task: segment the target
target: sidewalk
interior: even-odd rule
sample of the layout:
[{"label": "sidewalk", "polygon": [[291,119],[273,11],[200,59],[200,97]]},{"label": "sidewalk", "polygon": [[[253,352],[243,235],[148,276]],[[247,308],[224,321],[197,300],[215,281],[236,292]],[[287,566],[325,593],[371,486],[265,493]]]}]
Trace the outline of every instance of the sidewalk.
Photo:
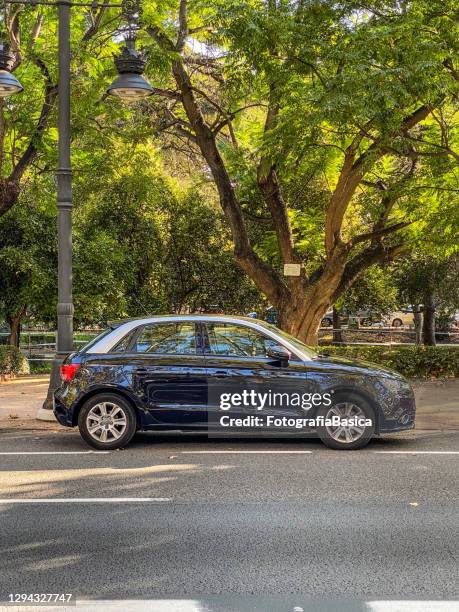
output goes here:
[{"label": "sidewalk", "polygon": [[[67,430],[56,423],[39,421],[35,417],[46,396],[49,379],[49,375],[31,375],[21,377],[11,381],[0,383],[0,429],[13,428],[40,430]],[[417,380],[412,382],[416,397],[417,408],[416,425],[416,430],[441,431],[459,431],[459,378],[453,379],[425,381]]]},{"label": "sidewalk", "polygon": [[45,398],[46,398],[49,381],[49,375],[45,374],[43,375],[34,375],[22,376],[12,380],[0,383],[0,429],[13,428],[45,430],[50,430],[67,429],[54,422],[37,421],[35,417]]}]

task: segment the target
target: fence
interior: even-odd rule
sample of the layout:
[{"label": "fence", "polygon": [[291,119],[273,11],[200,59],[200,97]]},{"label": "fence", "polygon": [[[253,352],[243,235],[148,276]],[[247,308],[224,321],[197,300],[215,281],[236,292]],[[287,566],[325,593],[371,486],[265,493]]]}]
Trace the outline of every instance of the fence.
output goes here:
[{"label": "fence", "polygon": [[[20,339],[20,348],[29,361],[52,361],[56,350],[56,331],[45,331],[27,330],[21,332]],[[74,351],[88,343],[93,338],[101,332],[99,328],[98,330],[91,330],[77,331],[74,334],[73,347]],[[0,344],[6,344],[10,334],[6,333],[0,333]]]},{"label": "fence", "polygon": [[[354,328],[344,327],[340,329],[334,329],[330,327],[322,327],[319,332],[319,344],[354,345],[412,345],[416,343],[416,333],[413,329],[389,328]],[[52,361],[56,347],[56,331],[44,331],[28,330],[22,332],[20,338],[20,348],[29,361]],[[74,336],[73,349],[76,350],[87,343],[102,331],[98,329],[92,330],[75,331]],[[449,346],[454,345],[459,346],[459,329],[458,331],[436,332],[436,340],[439,345]],[[8,342],[9,333],[0,333],[0,345]],[[342,339],[338,340],[338,333]]]},{"label": "fence", "polygon": [[[359,328],[343,327],[339,329],[335,329],[331,327],[322,327],[319,331],[319,344],[354,345],[358,345],[362,344],[367,345],[412,345],[416,344],[416,330],[408,328],[393,328],[389,327],[385,328]],[[459,329],[454,328],[454,330],[446,331],[436,331],[435,334],[437,344],[445,346],[459,346]]]}]

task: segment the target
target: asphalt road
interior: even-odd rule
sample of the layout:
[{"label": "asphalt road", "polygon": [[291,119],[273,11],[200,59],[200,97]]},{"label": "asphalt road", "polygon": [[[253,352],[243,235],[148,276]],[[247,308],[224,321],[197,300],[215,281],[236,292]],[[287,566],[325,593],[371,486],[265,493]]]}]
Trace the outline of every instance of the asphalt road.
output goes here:
[{"label": "asphalt road", "polygon": [[[213,441],[196,437],[138,435],[128,449],[106,453],[89,452],[75,431],[44,433],[11,431],[0,433],[0,603],[11,593],[72,593],[81,600],[142,599],[172,598],[184,604],[167,610],[300,609],[299,601],[320,600],[354,600],[349,609],[374,610],[363,602],[415,600],[414,609],[421,611],[420,600],[448,600],[447,610],[459,610],[459,433],[392,436],[372,443],[364,450],[352,452],[331,451],[316,441]],[[279,606],[262,598],[274,595],[281,599]]]}]

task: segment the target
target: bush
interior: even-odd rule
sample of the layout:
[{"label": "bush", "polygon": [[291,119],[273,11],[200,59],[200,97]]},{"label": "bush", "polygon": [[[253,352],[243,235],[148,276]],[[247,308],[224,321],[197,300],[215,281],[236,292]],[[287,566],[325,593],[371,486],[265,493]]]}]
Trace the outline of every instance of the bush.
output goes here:
[{"label": "bush", "polygon": [[0,345],[0,377],[7,376],[16,375],[20,373],[28,373],[28,364],[27,360],[19,349],[10,345]]},{"label": "bush", "polygon": [[30,361],[29,364],[31,374],[47,374],[51,373],[52,365],[52,361]]},{"label": "bush", "polygon": [[428,378],[455,377],[459,376],[459,347],[401,346],[321,346],[317,348],[319,353],[327,353],[331,355],[363,360],[393,369],[408,377],[423,377]]}]

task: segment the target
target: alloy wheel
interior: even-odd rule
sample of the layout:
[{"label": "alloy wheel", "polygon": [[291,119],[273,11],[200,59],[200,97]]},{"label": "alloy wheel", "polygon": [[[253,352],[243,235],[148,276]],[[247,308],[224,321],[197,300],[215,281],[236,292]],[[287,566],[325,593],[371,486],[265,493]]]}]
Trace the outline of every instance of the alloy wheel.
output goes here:
[{"label": "alloy wheel", "polygon": [[[350,426],[339,425],[337,426],[326,426],[326,429],[330,436],[336,441],[342,443],[351,443],[356,441],[361,438],[365,431],[365,427],[356,425]],[[330,419],[337,416],[341,419],[360,418],[364,419],[367,418],[363,410],[356,404],[349,402],[342,402],[331,407],[327,413],[325,418]]]},{"label": "alloy wheel", "polygon": [[120,438],[125,432],[127,425],[127,416],[122,408],[115,403],[106,401],[98,403],[91,408],[86,418],[86,424],[89,434],[96,440],[100,442],[111,442]]}]

